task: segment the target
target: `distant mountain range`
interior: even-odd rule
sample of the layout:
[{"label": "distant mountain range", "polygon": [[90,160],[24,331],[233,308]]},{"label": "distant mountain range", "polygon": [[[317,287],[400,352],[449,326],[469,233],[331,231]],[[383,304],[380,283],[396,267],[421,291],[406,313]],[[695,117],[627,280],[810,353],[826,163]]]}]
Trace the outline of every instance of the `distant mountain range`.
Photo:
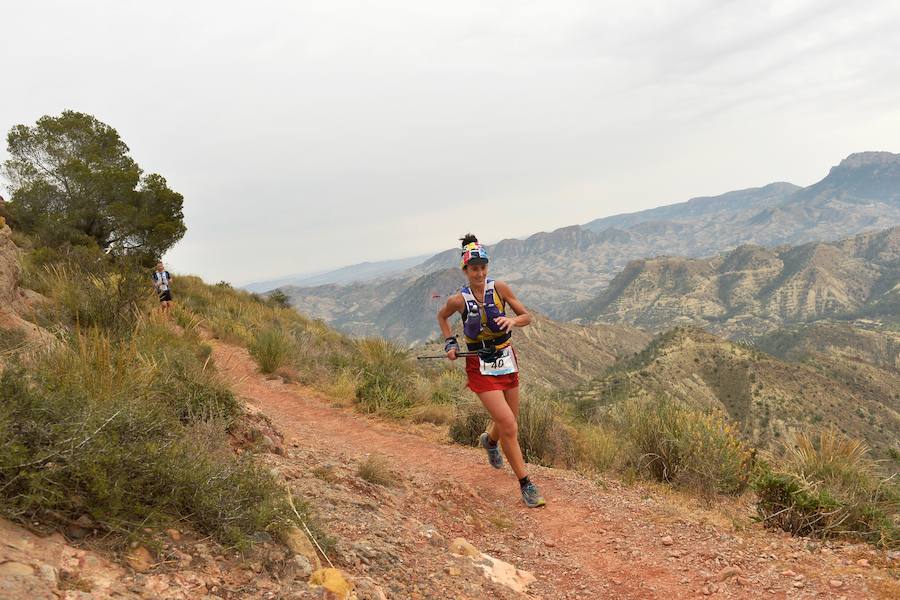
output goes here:
[{"label": "distant mountain range", "polygon": [[249,291],[262,293],[286,286],[315,286],[333,284],[345,284],[368,281],[406,270],[425,261],[431,255],[422,255],[415,257],[385,261],[365,262],[315,274],[303,274],[289,275],[282,278],[250,283],[241,287]]},{"label": "distant mountain range", "polygon": [[728,337],[739,337],[759,335],[785,325],[832,317],[898,318],[897,308],[900,295],[900,226],[882,231],[862,234],[836,242],[816,242],[795,246],[783,246],[773,249],[745,245],[729,252],[705,259],[665,257],[632,261],[597,298],[573,308],[567,317],[588,321],[626,323],[655,331],[662,331],[676,325],[694,325]]},{"label": "distant mountain range", "polygon": [[[527,305],[554,318],[596,318],[609,312],[604,307],[610,281],[632,261],[660,255],[680,255],[686,274],[703,279],[710,267],[689,260],[742,248],[733,261],[769,261],[769,270],[777,268],[773,260],[803,261],[801,256],[782,255],[787,249],[767,251],[763,248],[835,240],[862,232],[900,226],[900,155],[884,152],[855,153],[833,168],[824,179],[806,189],[783,182],[629,214],[613,216],[520,239],[504,240],[490,247],[492,276],[508,281]],[[409,343],[425,341],[437,331],[432,318],[441,299],[465,282],[457,266],[458,249],[444,251],[400,272],[388,272],[365,282],[311,286],[287,286],[282,288],[301,311],[354,335],[383,335]],[[717,314],[737,319],[741,298],[731,297],[732,308],[721,309],[713,300],[700,299],[701,322]],[[895,292],[876,299],[885,311],[899,302]],[[845,302],[840,297],[832,301],[814,300],[827,313]],[[732,269],[733,274],[716,280],[727,288],[742,269]],[[748,309],[768,292],[753,292]],[[825,258],[811,257],[816,268],[824,267]],[[678,277],[682,272],[661,270],[664,277]],[[748,281],[735,283],[735,289],[750,290]],[[752,319],[766,321],[770,315],[752,315]],[[858,296],[850,283],[849,298]],[[791,276],[789,266],[778,276]],[[868,279],[858,285],[876,285]],[[878,310],[871,302],[865,306]],[[775,318],[774,325],[785,319]],[[722,288],[718,293],[732,293]]]}]

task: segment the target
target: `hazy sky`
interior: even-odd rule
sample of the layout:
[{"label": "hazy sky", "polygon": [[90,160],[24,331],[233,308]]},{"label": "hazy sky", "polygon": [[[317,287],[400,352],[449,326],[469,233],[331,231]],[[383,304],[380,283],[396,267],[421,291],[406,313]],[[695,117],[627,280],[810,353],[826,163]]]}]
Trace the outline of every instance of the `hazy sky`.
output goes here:
[{"label": "hazy sky", "polygon": [[787,1],[551,1],[265,2],[47,2],[33,0],[0,5],[0,130],[69,109],[89,112],[117,129],[144,170],[161,173],[184,198],[188,234],[166,257],[171,269],[239,283],[360,262],[417,255],[449,247],[468,229],[488,242],[779,180],[810,185],[851,151],[900,149],[900,1]]}]

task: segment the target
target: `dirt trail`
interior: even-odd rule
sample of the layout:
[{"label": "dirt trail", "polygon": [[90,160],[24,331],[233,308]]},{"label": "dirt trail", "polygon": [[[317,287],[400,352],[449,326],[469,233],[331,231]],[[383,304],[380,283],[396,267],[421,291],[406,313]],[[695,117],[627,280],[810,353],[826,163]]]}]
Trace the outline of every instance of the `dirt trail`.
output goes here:
[{"label": "dirt trail", "polygon": [[[465,537],[480,550],[534,574],[538,580],[527,589],[529,598],[681,598],[685,597],[858,598],[900,597],[900,585],[882,566],[890,566],[890,559],[861,545],[819,543],[765,531],[755,524],[737,531],[714,512],[708,512],[646,488],[609,482],[599,485],[572,472],[529,467],[549,503],[544,509],[528,510],[521,505],[516,481],[507,465],[502,472],[490,468],[482,451],[441,442],[433,432],[365,417],[336,406],[311,389],[261,376],[245,349],[212,340],[216,365],[247,402],[266,414],[284,435],[290,449],[288,464],[280,467],[300,482],[314,468],[343,469],[347,473],[368,454],[383,455],[403,478],[403,487],[390,491],[365,488],[374,502],[353,512],[332,493],[316,488],[311,491],[325,527],[349,543],[355,539],[378,543],[377,531],[393,560],[381,569],[376,561],[346,559],[341,566],[353,575],[363,575],[397,597],[430,598],[453,588],[454,569],[448,561],[446,549],[416,538],[416,525],[434,528],[443,540]],[[492,588],[491,597],[522,597],[502,589]],[[461,586],[448,597],[468,597]],[[348,477],[344,489],[362,489]]]}]

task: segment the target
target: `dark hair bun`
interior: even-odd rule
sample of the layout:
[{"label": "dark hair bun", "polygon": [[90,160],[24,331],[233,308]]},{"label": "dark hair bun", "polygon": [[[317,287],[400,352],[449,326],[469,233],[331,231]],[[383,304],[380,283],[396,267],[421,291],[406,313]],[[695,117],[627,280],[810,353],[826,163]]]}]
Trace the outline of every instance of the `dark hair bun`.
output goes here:
[{"label": "dark hair bun", "polygon": [[477,237],[473,234],[467,232],[464,237],[460,238],[461,243],[461,247],[465,248],[465,246],[471,243],[477,243],[478,241]]}]

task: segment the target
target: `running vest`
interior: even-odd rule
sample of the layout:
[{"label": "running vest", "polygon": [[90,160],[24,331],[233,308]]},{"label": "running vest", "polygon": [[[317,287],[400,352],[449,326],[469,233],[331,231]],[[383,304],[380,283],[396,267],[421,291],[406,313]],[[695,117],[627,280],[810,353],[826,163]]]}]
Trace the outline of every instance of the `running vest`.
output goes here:
[{"label": "running vest", "polygon": [[[483,312],[468,286],[464,286],[460,290],[464,298],[465,306],[462,317],[464,333],[467,343],[487,342],[503,337],[509,338],[509,334],[503,331],[500,326],[496,323],[495,319],[505,315],[503,300],[495,290],[495,280],[487,279],[485,287]],[[502,342],[497,346],[503,346]]]},{"label": "running vest", "polygon": [[160,291],[169,291],[169,279],[170,277],[168,271],[163,271],[161,272],[157,271],[153,273],[153,279],[157,284],[157,289]]}]

